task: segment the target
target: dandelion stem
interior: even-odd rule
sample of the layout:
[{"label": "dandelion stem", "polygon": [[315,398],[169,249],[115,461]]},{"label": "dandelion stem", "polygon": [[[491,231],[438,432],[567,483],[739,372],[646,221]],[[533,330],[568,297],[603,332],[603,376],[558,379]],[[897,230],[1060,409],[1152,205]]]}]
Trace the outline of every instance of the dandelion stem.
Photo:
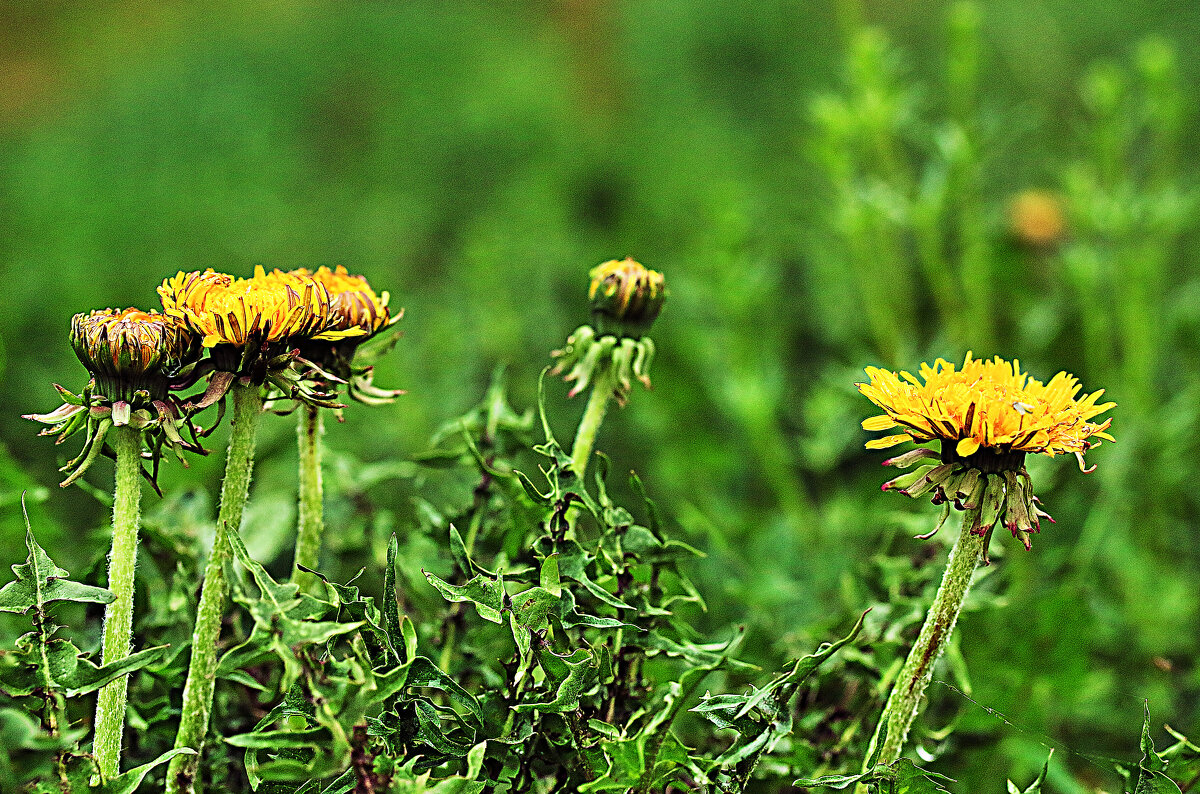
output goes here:
[{"label": "dandelion stem", "polygon": [[319,407],[306,405],[300,413],[298,429],[299,475],[298,529],[292,581],[300,586],[302,592],[309,591],[316,586],[318,579],[312,574],[300,571],[298,566],[302,565],[310,569],[316,569],[319,562],[324,525],[323,520],[322,451],[323,420]]},{"label": "dandelion stem", "polygon": [[[102,660],[104,666],[126,658],[130,653],[141,482],[140,461],[141,431],[128,426],[114,428],[112,435],[117,461],[113,517],[113,539],[109,562],[108,587],[116,599],[106,607],[104,626]],[[123,675],[104,686],[98,694],[93,751],[104,780],[118,776],[127,698],[128,677]]]},{"label": "dandelion stem", "polygon": [[[232,388],[234,405],[230,443],[213,548],[206,566],[192,643],[192,653],[184,693],[180,725],[174,748],[190,747],[200,753],[207,732],[214,694],[219,634],[229,588],[224,567],[232,553],[227,532],[239,529],[248,494],[253,465],[257,427],[263,404],[258,384],[236,383]],[[193,792],[200,755],[178,755],[173,758],[168,769],[166,790],[170,794]]]},{"label": "dandelion stem", "polygon": [[889,764],[898,758],[910,728],[921,704],[922,697],[932,677],[933,668],[949,641],[971,583],[972,575],[984,552],[985,537],[971,533],[975,512],[965,510],[960,535],[950,553],[943,579],[920,633],[896,681],[880,719],[879,727],[868,751],[869,758],[879,737],[884,737],[877,763]]},{"label": "dandelion stem", "polygon": [[578,477],[583,478],[593,449],[598,431],[604,419],[609,401],[614,389],[614,372],[611,366],[597,374],[592,386],[587,405],[576,435],[572,450],[572,468]]}]

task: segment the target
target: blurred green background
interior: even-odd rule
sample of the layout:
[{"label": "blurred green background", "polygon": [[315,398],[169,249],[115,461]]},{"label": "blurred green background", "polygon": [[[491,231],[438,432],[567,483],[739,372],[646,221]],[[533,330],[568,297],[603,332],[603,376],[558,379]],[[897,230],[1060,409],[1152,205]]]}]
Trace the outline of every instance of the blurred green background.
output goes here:
[{"label": "blurred green background", "polygon": [[[0,470],[0,563],[24,558],[18,491],[29,487],[38,537],[67,569],[86,566],[105,549],[106,504],[84,489],[56,490],[58,451],[19,415],[56,406],[52,381],[78,388],[85,379],[65,340],[71,314],[102,306],[156,306],[155,285],[178,270],[348,265],[405,307],[405,336],[376,379],[410,391],[392,407],[354,408],[327,435],[336,460],[401,460],[423,449],[432,430],[480,399],[494,366],[507,363],[514,404],[531,406],[547,355],[585,318],[586,271],[600,261],[630,255],[668,275],[672,298],[656,329],[655,387],[609,417],[599,442],[620,468],[638,469],[683,536],[711,555],[696,567],[710,601],[707,627],[746,624],[756,655],[776,659],[805,650],[870,598],[857,581],[876,553],[916,554],[936,510],[877,489],[886,476],[858,423],[873,411],[852,386],[867,364],[914,369],[925,358],[1004,354],[1044,379],[1065,368],[1116,400],[1112,444],[1088,456],[1100,469],[1084,477],[1069,460],[1030,463],[1041,496],[1056,519],[1028,554],[997,537],[1001,605],[965,616],[961,638],[977,702],[1005,713],[1017,730],[935,686],[932,696],[963,711],[956,746],[933,767],[963,781],[964,791],[1002,791],[1003,775],[1031,776],[1051,739],[1083,752],[1135,757],[1143,697],[1156,723],[1200,733],[1200,566],[1195,479],[1200,411],[1200,290],[1194,221],[1200,5],[1180,2],[867,2],[689,0],[350,3],[225,2],[0,3],[6,35],[0,50],[0,388],[6,396],[0,427],[7,458]],[[256,484],[284,509],[294,486],[293,423],[265,424]],[[163,471],[165,488],[217,487],[224,442],[219,432],[210,458]],[[1110,779],[1085,759],[1059,753],[1053,786],[1073,793]],[[551,422],[568,438],[583,406],[551,384]],[[1013,197],[1029,188],[1047,191],[1026,214],[1014,219]],[[400,486],[373,495],[401,512],[412,491]],[[87,478],[106,492],[110,469],[100,464]]]}]

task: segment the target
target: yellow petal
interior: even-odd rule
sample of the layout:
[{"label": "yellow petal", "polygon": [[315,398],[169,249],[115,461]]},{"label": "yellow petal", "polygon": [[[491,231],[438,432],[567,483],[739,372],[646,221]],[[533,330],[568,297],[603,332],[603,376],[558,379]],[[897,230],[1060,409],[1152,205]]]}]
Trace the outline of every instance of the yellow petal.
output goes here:
[{"label": "yellow petal", "polygon": [[913,440],[909,434],[905,433],[868,441],[864,446],[868,449],[884,449],[909,441]]},{"label": "yellow petal", "polygon": [[862,422],[863,429],[869,431],[882,431],[896,426],[897,422],[889,415],[879,415],[881,416],[870,417]]},{"label": "yellow petal", "polygon": [[980,446],[979,442],[973,438],[966,438],[959,441],[956,447],[957,454],[961,457],[967,457],[976,452]]}]

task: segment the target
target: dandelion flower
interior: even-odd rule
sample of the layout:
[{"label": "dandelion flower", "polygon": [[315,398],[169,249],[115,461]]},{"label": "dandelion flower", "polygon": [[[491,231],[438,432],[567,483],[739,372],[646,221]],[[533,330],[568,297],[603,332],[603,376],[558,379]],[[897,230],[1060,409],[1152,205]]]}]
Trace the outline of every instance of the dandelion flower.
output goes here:
[{"label": "dandelion flower", "polygon": [[872,432],[900,428],[901,432],[867,442],[868,449],[883,449],[907,442],[940,442],[940,453],[922,447],[884,462],[904,469],[923,459],[940,459],[938,464],[925,465],[882,486],[916,497],[931,493],[934,504],[946,504],[943,521],[952,501],[958,509],[972,511],[977,534],[987,534],[999,520],[1029,547],[1029,533],[1039,531],[1041,512],[1024,464],[1026,454],[1074,454],[1085,473],[1084,454],[1103,440],[1113,440],[1107,432],[1111,418],[1098,423],[1090,421],[1116,404],[1100,402],[1103,390],[1080,396],[1082,387],[1074,376],[1062,371],[1045,383],[1023,374],[1018,361],[978,360],[968,353],[960,369],[940,358],[932,365],[922,364],[918,378],[907,372],[895,373],[868,366],[868,382],[857,384],[861,393],[886,412],[863,421],[863,428]]}]

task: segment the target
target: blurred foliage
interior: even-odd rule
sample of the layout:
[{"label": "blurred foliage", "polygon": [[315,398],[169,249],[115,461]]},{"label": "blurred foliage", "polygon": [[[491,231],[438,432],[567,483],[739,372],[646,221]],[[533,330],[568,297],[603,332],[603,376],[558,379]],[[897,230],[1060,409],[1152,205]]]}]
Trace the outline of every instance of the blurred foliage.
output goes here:
[{"label": "blurred foliage", "polygon": [[[410,462],[437,427],[475,403],[496,363],[508,363],[515,405],[533,405],[537,371],[583,317],[587,268],[626,253],[666,273],[673,296],[658,325],[655,389],[609,417],[599,446],[650,482],[672,531],[709,555],[688,568],[709,609],[687,616],[701,634],[745,626],[739,657],[770,671],[811,652],[873,602],[898,611],[938,574],[938,546],[909,540],[934,520],[923,507],[879,493],[878,455],[862,452],[864,405],[852,386],[865,364],[912,367],[924,358],[1003,353],[1045,378],[1065,368],[1115,399],[1114,444],[1097,451],[1090,478],[1055,460],[1030,463],[1056,524],[1027,553],[994,549],[986,607],[965,615],[956,652],[917,727],[926,768],[956,779],[962,791],[998,790],[1000,776],[1033,781],[1054,745],[1045,788],[1074,793],[1120,785],[1093,754],[1130,756],[1148,698],[1156,721],[1200,734],[1198,499],[1188,471],[1200,450],[1200,282],[1195,265],[1195,144],[1200,8],[1176,3],[760,3],[666,0],[482,3],[141,3],[119,0],[83,14],[56,4],[8,3],[0,85],[0,271],[7,288],[0,313],[0,386],[10,398],[0,420],[0,528],[5,565],[26,558],[18,496],[26,488],[39,541],[70,571],[89,570],[107,547],[104,463],[88,476],[97,487],[46,494],[62,456],[17,415],[54,407],[53,380],[75,389],[84,377],[65,343],[70,314],[100,306],[154,305],[154,285],[178,269],[345,264],[392,291],[407,333],[378,376],[410,391],[395,406],[355,412],[328,433],[332,543],[321,572],[342,583],[369,561],[381,571],[393,530],[404,544],[398,589],[433,615],[435,595],[419,568],[450,577],[437,517],[466,496]],[[176,576],[179,537],[206,538],[221,455],[164,470],[160,534],[149,519],[138,583],[158,636],[186,637],[195,570]],[[290,424],[265,422],[245,539],[251,556],[280,577],[289,559],[295,468]],[[876,691],[842,691],[841,670],[875,690],[920,618],[914,601],[908,623],[866,621],[868,648],[834,663],[818,694],[842,705],[831,722],[796,729],[862,734],[877,712]],[[169,718],[164,677],[135,676],[145,724]],[[550,424],[565,435],[580,411],[551,383]],[[832,739],[824,760],[795,760],[796,776],[816,777],[847,761]],[[1050,196],[1032,220],[1012,198],[1031,188]],[[2,624],[12,638],[28,629],[8,615]],[[614,498],[631,503],[636,494],[614,480]],[[147,762],[170,745],[137,749]]]}]

